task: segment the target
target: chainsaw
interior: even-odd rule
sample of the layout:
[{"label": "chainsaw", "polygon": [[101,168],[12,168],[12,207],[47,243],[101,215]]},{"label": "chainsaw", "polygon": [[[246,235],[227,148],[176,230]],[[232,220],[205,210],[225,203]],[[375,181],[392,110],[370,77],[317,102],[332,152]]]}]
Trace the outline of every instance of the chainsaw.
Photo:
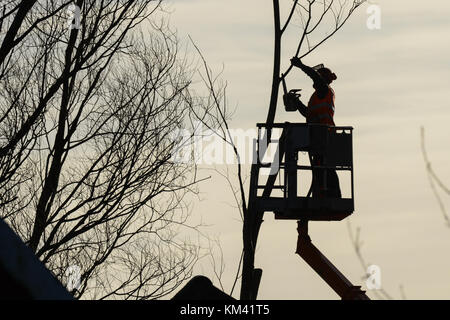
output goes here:
[{"label": "chainsaw", "polygon": [[[284,93],[283,98],[285,109],[288,112],[297,111],[297,106],[296,108],[295,103],[290,103],[296,101],[301,95],[299,92],[303,89],[292,89],[288,91],[285,79],[284,74],[282,74],[282,81]],[[294,100],[296,100],[295,101],[291,101]]]}]

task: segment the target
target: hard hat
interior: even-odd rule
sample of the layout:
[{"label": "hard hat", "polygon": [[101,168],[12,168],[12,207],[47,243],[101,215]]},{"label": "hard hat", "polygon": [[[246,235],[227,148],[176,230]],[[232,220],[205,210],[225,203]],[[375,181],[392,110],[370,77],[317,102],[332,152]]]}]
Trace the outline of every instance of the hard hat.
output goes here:
[{"label": "hard hat", "polygon": [[319,72],[322,77],[329,83],[333,82],[332,81],[337,79],[337,78],[336,74],[332,72],[329,68],[323,67],[320,68],[316,71]]}]

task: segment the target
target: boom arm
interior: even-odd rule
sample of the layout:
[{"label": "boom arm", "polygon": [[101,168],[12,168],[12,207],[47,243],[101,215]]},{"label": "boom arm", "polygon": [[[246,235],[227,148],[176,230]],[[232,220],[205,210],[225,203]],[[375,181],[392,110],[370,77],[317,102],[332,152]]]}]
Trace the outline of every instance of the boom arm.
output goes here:
[{"label": "boom arm", "polygon": [[308,233],[307,220],[298,222],[298,236],[297,249],[296,253],[300,255],[320,276],[343,300],[370,300],[360,286],[354,286],[312,243]]}]

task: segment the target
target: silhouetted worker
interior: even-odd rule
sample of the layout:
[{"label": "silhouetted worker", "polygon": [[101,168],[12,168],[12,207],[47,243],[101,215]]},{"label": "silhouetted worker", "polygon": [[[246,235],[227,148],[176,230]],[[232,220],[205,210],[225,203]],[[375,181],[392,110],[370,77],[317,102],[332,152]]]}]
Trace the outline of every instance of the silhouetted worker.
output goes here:
[{"label": "silhouetted worker", "polygon": [[[335,126],[334,120],[335,102],[334,90],[329,85],[338,78],[331,70],[322,66],[316,70],[308,66],[304,65],[298,57],[291,58],[292,65],[298,67],[310,77],[313,81],[313,87],[315,90],[306,107],[300,100],[298,94],[293,93],[289,93],[284,96],[284,104],[291,106],[295,106],[298,111],[306,118],[308,124],[322,124],[331,126]],[[329,169],[325,170],[326,174],[326,184],[324,181],[323,170],[317,169],[313,171],[313,197],[320,197],[341,198],[341,194],[338,177],[335,170]],[[311,155],[312,166],[320,166],[323,162],[322,157],[317,155]]]}]

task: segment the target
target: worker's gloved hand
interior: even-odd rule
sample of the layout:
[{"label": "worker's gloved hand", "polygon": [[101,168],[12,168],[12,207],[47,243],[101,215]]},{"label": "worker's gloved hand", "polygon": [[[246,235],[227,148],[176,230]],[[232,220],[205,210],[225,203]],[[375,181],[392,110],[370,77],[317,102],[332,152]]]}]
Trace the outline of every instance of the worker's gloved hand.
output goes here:
[{"label": "worker's gloved hand", "polygon": [[303,64],[300,59],[301,58],[295,57],[294,56],[291,60],[291,64],[294,66],[299,67],[303,65]]}]

